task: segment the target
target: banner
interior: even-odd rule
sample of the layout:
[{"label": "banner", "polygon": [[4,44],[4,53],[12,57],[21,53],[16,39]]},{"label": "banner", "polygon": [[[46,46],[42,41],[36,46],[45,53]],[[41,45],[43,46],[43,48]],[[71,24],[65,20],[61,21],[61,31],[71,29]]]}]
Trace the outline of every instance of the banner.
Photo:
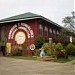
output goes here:
[{"label": "banner", "polygon": [[11,53],[11,43],[6,43],[6,51],[7,53]]}]

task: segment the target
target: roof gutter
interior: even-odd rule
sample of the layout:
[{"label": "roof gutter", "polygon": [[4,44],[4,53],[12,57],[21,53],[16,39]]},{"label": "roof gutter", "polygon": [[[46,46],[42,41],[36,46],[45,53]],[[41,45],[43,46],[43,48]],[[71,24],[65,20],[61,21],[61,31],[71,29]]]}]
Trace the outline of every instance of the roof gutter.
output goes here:
[{"label": "roof gutter", "polygon": [[39,18],[41,17],[35,17],[33,18],[32,18],[20,19],[15,20],[5,21],[0,22],[0,23],[4,23],[13,22],[17,21],[28,20]]}]

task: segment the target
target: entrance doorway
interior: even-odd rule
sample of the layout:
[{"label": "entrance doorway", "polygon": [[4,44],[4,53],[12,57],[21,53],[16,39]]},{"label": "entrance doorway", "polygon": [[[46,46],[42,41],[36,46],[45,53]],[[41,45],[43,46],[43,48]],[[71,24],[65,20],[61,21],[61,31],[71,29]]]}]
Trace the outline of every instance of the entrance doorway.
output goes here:
[{"label": "entrance doorway", "polygon": [[1,43],[0,41],[1,48],[1,52],[3,53],[4,56],[6,52],[5,48],[6,46],[5,47],[6,43],[5,45],[6,41],[6,31],[5,26],[2,26],[1,29],[1,41],[0,39]]},{"label": "entrance doorway", "polygon": [[1,46],[1,51],[3,55],[4,56],[5,56],[6,50],[5,51],[5,46]]}]

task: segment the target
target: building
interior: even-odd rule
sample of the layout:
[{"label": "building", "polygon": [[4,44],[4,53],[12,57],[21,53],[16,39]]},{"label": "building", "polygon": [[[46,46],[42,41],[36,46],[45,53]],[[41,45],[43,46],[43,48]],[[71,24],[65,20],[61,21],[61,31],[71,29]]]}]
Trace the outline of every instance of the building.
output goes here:
[{"label": "building", "polygon": [[14,16],[0,20],[0,36],[1,44],[2,48],[1,48],[4,53],[5,51],[5,46],[8,45],[9,49],[9,53],[13,51],[14,47],[17,45],[25,44],[27,47],[27,48],[24,53],[24,54],[28,55],[32,55],[32,50],[29,48],[34,44],[34,40],[35,42],[36,37],[40,35],[40,36],[44,37],[47,42],[49,41],[49,38],[52,38],[53,42],[60,42],[60,29],[63,28],[59,25],[44,17],[43,16],[28,12],[23,14],[22,14],[15,16]]}]

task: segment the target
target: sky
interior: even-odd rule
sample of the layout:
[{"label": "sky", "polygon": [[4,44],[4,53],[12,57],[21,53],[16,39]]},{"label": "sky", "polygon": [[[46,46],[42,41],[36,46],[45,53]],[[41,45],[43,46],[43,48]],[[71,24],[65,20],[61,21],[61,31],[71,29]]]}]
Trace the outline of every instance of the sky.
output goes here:
[{"label": "sky", "polygon": [[75,7],[74,2],[75,4],[75,1],[73,0],[0,0],[0,19],[6,18],[9,17],[20,14],[28,12],[31,12],[36,14],[41,15],[47,18],[60,25],[63,26],[63,25],[62,21],[64,17],[68,16],[72,16],[71,12],[72,14],[72,10],[73,12],[75,10],[74,6]]}]

